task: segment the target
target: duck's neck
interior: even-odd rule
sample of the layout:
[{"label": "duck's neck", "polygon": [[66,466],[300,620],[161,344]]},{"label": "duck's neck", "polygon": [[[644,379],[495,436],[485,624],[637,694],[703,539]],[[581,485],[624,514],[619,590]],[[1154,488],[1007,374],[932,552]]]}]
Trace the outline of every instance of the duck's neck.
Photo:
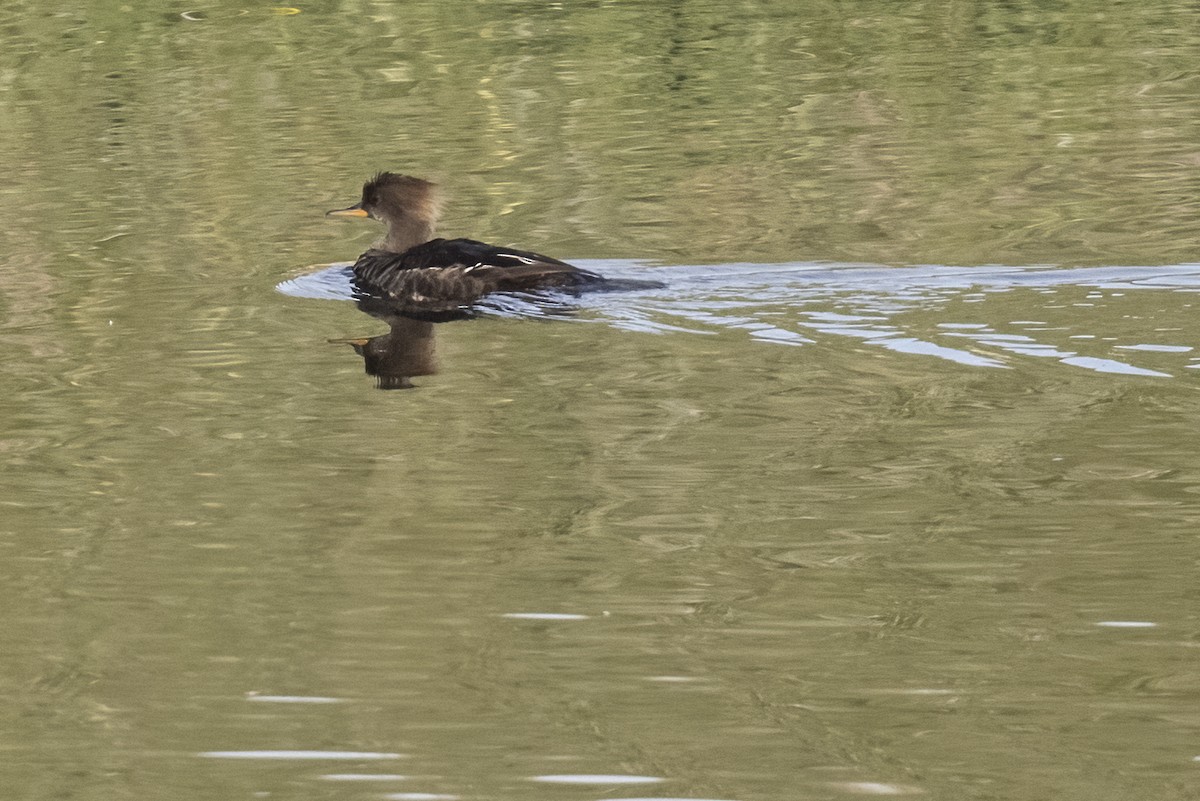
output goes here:
[{"label": "duck's neck", "polygon": [[391,222],[384,240],[379,247],[384,250],[392,252],[401,253],[415,246],[428,241],[433,238],[434,226],[432,222],[419,219],[406,215]]}]

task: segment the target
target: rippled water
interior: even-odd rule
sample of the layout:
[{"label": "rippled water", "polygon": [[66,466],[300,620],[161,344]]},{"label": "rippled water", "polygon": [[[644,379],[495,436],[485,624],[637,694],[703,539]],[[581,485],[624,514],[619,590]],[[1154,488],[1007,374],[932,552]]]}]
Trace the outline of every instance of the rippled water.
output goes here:
[{"label": "rippled water", "polygon": [[[17,1],[0,8],[0,247],[0,604],[0,785],[14,798],[692,799],[698,801],[895,796],[958,799],[1191,799],[1198,770],[1195,594],[1200,489],[1197,303],[1200,18],[1188,4],[846,4],[332,2],[288,7],[134,3],[66,8]],[[379,392],[353,347],[389,330],[351,303],[345,267],[379,230],[330,222],[322,212],[353,201],[365,176],[387,167],[437,178],[451,195],[443,232],[543,251],[618,278],[659,279],[665,288],[578,296],[491,297],[474,320],[437,325],[410,391]]]},{"label": "rippled water", "polygon": [[[616,279],[658,278],[663,288],[568,297],[529,298],[500,294],[484,299],[476,310],[482,316],[572,319],[607,323],[617,328],[643,333],[712,334],[721,326],[741,330],[754,340],[784,345],[812,345],[842,336],[887,350],[935,357],[969,366],[1004,368],[1016,357],[1050,358],[1061,364],[1106,373],[1168,378],[1200,365],[1185,318],[1200,289],[1200,265],[1085,268],[888,268],[867,265],[775,264],[651,267],[630,261],[583,261],[578,265]],[[276,287],[283,293],[300,297],[352,300],[349,264],[332,266],[288,280]],[[954,307],[962,322],[924,320],[920,313],[944,312]],[[1044,319],[1002,320],[1007,310],[1033,312]],[[1175,372],[1141,366],[1138,361],[1166,367],[1168,358]],[[1149,292],[1153,297],[1122,301],[1132,292]],[[1171,321],[1167,315],[1177,315],[1178,326],[1146,324]],[[1016,292],[1020,297],[999,299],[995,296]],[[1159,307],[1149,312],[1143,302]]]}]

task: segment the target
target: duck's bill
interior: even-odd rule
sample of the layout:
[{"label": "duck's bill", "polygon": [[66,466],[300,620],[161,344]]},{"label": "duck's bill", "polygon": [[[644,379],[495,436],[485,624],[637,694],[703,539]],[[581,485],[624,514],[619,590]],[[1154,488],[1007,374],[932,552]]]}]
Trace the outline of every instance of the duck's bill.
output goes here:
[{"label": "duck's bill", "polygon": [[326,216],[361,218],[365,218],[369,216],[368,212],[363,209],[360,203],[345,209],[327,211]]}]

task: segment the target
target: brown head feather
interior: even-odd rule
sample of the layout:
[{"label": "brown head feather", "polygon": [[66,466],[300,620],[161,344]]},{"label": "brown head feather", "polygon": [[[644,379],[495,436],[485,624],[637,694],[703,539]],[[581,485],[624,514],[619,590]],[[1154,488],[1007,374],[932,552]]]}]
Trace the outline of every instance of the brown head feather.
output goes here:
[{"label": "brown head feather", "polygon": [[363,185],[361,206],[372,216],[384,222],[389,228],[383,244],[383,249],[395,252],[401,252],[431,239],[441,211],[442,201],[436,185],[419,178],[388,172],[380,172]]}]

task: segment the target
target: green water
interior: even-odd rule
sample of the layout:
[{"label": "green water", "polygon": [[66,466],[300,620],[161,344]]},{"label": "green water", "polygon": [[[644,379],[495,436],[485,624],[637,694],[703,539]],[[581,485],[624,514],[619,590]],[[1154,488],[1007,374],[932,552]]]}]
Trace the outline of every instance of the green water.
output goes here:
[{"label": "green water", "polygon": [[[944,799],[1195,799],[1200,778],[1197,567],[1200,556],[1200,338],[1194,332],[1200,252],[1200,11],[1186,3],[389,2],[38,4],[15,1],[0,11],[0,522],[0,796],[24,799],[825,799],[891,795]],[[668,289],[583,301],[574,319],[534,320],[512,313],[438,326],[439,371],[408,391],[379,392],[350,348],[326,341],[385,331],[349,302],[286,289],[319,264],[355,258],[379,228],[325,220],[378,168],[437,178],[450,196],[443,232],[539,250],[604,271],[665,280]]]}]

